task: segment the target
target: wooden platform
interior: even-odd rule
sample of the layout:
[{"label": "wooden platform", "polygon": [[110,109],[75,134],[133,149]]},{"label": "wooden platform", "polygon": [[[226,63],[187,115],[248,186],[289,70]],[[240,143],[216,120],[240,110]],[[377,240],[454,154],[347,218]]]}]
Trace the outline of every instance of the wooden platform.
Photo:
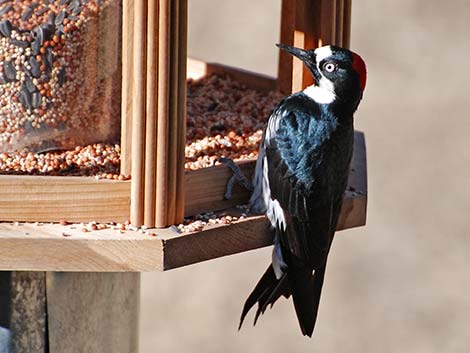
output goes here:
[{"label": "wooden platform", "polygon": [[[0,223],[0,270],[69,271],[88,271],[101,272],[166,270],[270,245],[272,241],[264,216],[254,215],[227,225],[213,225],[199,232],[180,234],[170,228],[153,230],[158,236],[145,235],[138,231],[128,231],[124,232],[108,229],[84,233],[79,225],[69,225],[49,224],[39,225],[32,223]],[[338,227],[339,230],[365,225],[366,220],[367,192],[366,160],[364,137],[362,133],[356,133],[355,149],[349,182]],[[199,192],[189,188],[187,192]]]}]

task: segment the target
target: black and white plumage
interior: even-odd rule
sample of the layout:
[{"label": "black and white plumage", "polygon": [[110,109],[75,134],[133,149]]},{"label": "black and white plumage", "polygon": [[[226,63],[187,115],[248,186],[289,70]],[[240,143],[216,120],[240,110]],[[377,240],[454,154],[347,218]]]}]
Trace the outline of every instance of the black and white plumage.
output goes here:
[{"label": "black and white plumage", "polygon": [[286,298],[292,295],[296,313],[303,334],[311,337],[316,320],[328,255],[335,231],[347,182],[350,162],[352,157],[354,132],[353,125],[353,115],[361,99],[365,87],[366,69],[363,60],[349,50],[331,46],[308,50],[279,45],[283,49],[300,58],[310,70],[315,80],[316,84],[283,99],[270,116],[259,151],[254,180],[254,189],[250,202],[252,210],[266,214],[275,235],[272,263],[246,301],[240,321],[240,328],[247,313],[253,305],[258,304],[255,320],[283,294]]}]

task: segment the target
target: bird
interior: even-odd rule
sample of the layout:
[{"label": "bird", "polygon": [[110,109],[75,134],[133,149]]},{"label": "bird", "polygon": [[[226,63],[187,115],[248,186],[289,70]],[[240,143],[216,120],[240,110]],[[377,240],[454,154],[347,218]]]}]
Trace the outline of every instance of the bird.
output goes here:
[{"label": "bird", "polygon": [[308,50],[277,43],[279,48],[300,59],[313,75],[314,84],[281,100],[269,117],[260,146],[253,179],[253,191],[248,205],[253,212],[265,213],[274,237],[274,246],[270,265],[246,300],[240,317],[239,331],[249,310],[258,302],[254,325],[269,305],[273,305],[281,296],[292,297],[295,310],[302,334],[311,337],[315,326],[329,251],[333,240],[347,183],[353,148],[354,132],[353,117],[365,91],[367,71],[365,62],[359,55],[348,49],[330,45]]}]

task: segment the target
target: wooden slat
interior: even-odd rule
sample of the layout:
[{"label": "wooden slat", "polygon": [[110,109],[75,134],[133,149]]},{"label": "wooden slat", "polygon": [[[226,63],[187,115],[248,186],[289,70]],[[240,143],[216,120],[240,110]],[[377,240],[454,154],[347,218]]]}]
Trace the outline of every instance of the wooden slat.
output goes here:
[{"label": "wooden slat", "polygon": [[344,1],[346,0],[336,0],[336,18],[335,45],[342,47],[343,46],[344,18]]},{"label": "wooden slat", "polygon": [[[280,32],[280,43],[291,46],[294,45],[294,36],[296,17],[296,12],[295,8],[296,4],[296,0],[282,0]],[[285,94],[290,94],[292,91],[293,67],[293,59],[291,55],[284,51],[280,50],[279,53],[278,76],[278,89]]]},{"label": "wooden slat", "polygon": [[179,151],[178,146],[178,138],[180,129],[178,115],[179,114],[178,107],[180,101],[178,96],[180,79],[179,78],[180,72],[184,76],[183,68],[179,68],[179,42],[180,38],[179,27],[180,15],[179,17],[180,5],[180,0],[172,0],[171,5],[170,38],[170,67],[169,71],[170,77],[169,103],[168,128],[168,150],[166,151],[167,165],[167,178],[168,182],[166,195],[167,201],[166,222],[160,226],[167,226],[175,223],[176,207],[176,200],[178,167],[180,164],[181,159],[177,152]]},{"label": "wooden slat", "polygon": [[134,15],[133,8],[134,4],[134,0],[123,0],[122,11],[122,75],[121,128],[121,174],[126,175],[131,175],[131,150],[132,128],[132,94],[133,88],[132,84],[133,60],[134,60],[133,56],[134,50],[133,45],[134,41],[133,37]]},{"label": "wooden slat", "polygon": [[168,205],[168,170],[169,118],[169,100],[171,87],[170,82],[170,37],[171,15],[171,0],[159,0],[159,54],[158,65],[159,69],[158,74],[158,91],[157,148],[157,164],[156,193],[156,208],[155,223],[158,227],[167,225]]},{"label": "wooden slat", "polygon": [[[229,200],[224,200],[224,195],[228,181],[232,175],[231,170],[227,167],[222,165],[194,171],[187,172],[185,178],[186,192],[185,215],[194,215],[212,210],[218,210],[228,208],[238,204],[246,203],[250,195],[248,191],[237,184],[234,189],[232,198]],[[255,165],[255,161],[245,161],[238,164],[244,174],[251,177],[253,173]]]},{"label": "wooden slat", "polygon": [[188,6],[187,0],[180,0],[179,23],[179,52],[178,65],[180,69],[179,73],[178,90],[178,116],[177,114],[178,123],[177,162],[176,167],[177,175],[176,173],[177,182],[176,187],[175,214],[175,222],[180,223],[183,221],[185,209],[185,186],[184,182],[185,178],[185,156],[186,134],[186,117],[187,95],[187,46],[187,40],[188,30],[187,26]]},{"label": "wooden slat", "polygon": [[351,16],[352,4],[352,0],[344,0],[344,15],[343,22],[344,20],[343,29],[343,46],[346,48],[350,48],[351,32]]},{"label": "wooden slat", "polygon": [[145,166],[144,197],[144,225],[153,226],[155,221],[156,187],[156,164],[157,142],[157,102],[158,60],[158,0],[147,0],[147,30],[146,85],[146,114],[145,137]]},{"label": "wooden slat", "polygon": [[336,22],[336,0],[321,0],[320,13],[321,19],[320,36],[318,46],[322,46],[332,44],[334,44],[335,40]]},{"label": "wooden slat", "polygon": [[75,222],[89,221],[108,222],[114,221],[123,222],[129,219],[130,187],[130,182],[126,181],[122,182],[103,180],[98,180],[94,178],[74,177],[13,176],[0,176],[0,221],[28,221],[32,222],[39,221],[57,222],[64,220]]},{"label": "wooden slat", "polygon": [[147,4],[146,0],[134,0],[134,29],[133,33],[135,53],[139,53],[139,55],[134,55],[133,65],[132,102],[132,165],[131,172],[132,176],[131,187],[131,204],[130,217],[133,224],[139,226],[143,224],[144,202],[144,166],[145,162],[144,158],[145,136],[145,111],[146,101],[145,97],[146,79],[146,28],[147,22],[146,18]]}]

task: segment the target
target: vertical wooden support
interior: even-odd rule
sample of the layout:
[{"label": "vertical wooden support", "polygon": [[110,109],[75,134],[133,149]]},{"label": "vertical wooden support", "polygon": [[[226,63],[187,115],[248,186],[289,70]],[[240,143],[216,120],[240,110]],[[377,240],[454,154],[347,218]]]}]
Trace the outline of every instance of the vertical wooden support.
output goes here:
[{"label": "vertical wooden support", "polygon": [[134,45],[132,85],[132,159],[131,173],[132,175],[131,184],[131,221],[134,225],[139,226],[143,224],[143,212],[144,204],[143,200],[144,192],[144,170],[145,122],[145,113],[146,102],[145,98],[146,80],[146,73],[145,69],[146,61],[146,13],[147,9],[145,0],[134,0],[134,24],[133,31]]},{"label": "vertical wooden support", "polygon": [[343,47],[344,22],[344,1],[346,0],[336,0],[336,20],[335,41],[335,45],[342,47]]},{"label": "vertical wooden support", "polygon": [[186,0],[159,0],[159,20],[158,87],[156,175],[156,197],[155,224],[148,224],[158,227],[163,227],[182,221],[184,212],[183,184],[184,178],[184,145],[186,93],[186,69],[187,7]]},{"label": "vertical wooden support", "polygon": [[47,348],[46,295],[46,281],[44,272],[0,272],[0,352],[17,353],[47,353]]},{"label": "vertical wooden support", "polygon": [[126,175],[131,175],[131,151],[132,129],[132,103],[133,63],[134,49],[133,45],[134,41],[133,35],[134,17],[134,0],[123,0],[122,11],[122,74],[121,119],[121,174]]},{"label": "vertical wooden support", "polygon": [[178,65],[179,69],[178,86],[178,102],[177,107],[178,111],[177,118],[177,128],[178,132],[177,139],[177,149],[176,165],[175,167],[177,172],[176,177],[177,182],[176,187],[175,212],[175,223],[183,222],[182,221],[184,217],[185,194],[184,185],[185,161],[186,129],[186,107],[187,87],[186,83],[187,61],[187,32],[188,10],[188,0],[180,0],[179,15],[179,50]]},{"label": "vertical wooden support", "polygon": [[352,4],[352,0],[344,0],[344,15],[343,22],[344,20],[343,29],[343,47],[348,48],[350,48],[351,26],[351,16]]},{"label": "vertical wooden support", "polygon": [[[349,32],[351,0],[282,0],[281,29],[281,43],[307,49],[311,49],[330,44],[342,46],[349,46]],[[298,59],[280,50],[279,57],[278,80],[278,88],[285,94],[301,90],[313,83],[311,75],[303,64]]]},{"label": "vertical wooden support", "polygon": [[163,227],[167,224],[168,200],[168,132],[170,116],[169,110],[170,84],[170,37],[171,15],[171,0],[159,0],[159,44],[158,67],[158,115],[157,119],[158,123],[157,146],[157,168],[156,191],[156,208],[155,225]]},{"label": "vertical wooden support", "polygon": [[48,323],[49,353],[79,353],[83,352],[92,353],[121,353],[138,352],[138,332],[140,285],[140,273],[56,273],[48,272],[46,276],[47,294],[47,311]]},{"label": "vertical wooden support", "polygon": [[147,59],[146,85],[147,89],[146,94],[146,128],[145,167],[144,220],[144,224],[149,225],[154,225],[155,221],[156,193],[156,172],[157,150],[157,110],[158,82],[158,65],[159,43],[158,39],[159,33],[159,0],[148,0],[147,15]]},{"label": "vertical wooden support", "polygon": [[[125,11],[133,15],[123,16],[123,26],[131,29],[132,35],[126,33],[122,40],[133,38],[133,45],[123,45],[123,55],[128,52],[124,65],[132,65],[132,70],[123,68],[123,93],[123,98],[131,102],[130,107],[123,102],[123,106],[127,107],[123,114],[123,128],[122,137],[127,148],[123,153],[123,172],[131,167],[131,222],[137,226],[143,225],[162,227],[183,221],[184,211],[184,154],[185,132],[186,79],[187,12],[187,0],[133,0],[124,4]],[[128,158],[129,140],[132,144],[131,162]],[[129,139],[129,130],[133,131]]]}]

